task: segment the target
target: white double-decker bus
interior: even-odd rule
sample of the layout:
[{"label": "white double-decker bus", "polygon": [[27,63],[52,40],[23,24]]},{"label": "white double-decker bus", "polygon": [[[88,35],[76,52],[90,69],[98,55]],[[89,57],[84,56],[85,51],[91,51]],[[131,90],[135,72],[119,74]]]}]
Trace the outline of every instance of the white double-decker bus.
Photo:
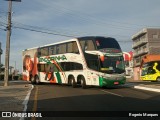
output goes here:
[{"label": "white double-decker bus", "polygon": [[123,54],[120,47],[118,43],[114,38],[108,37],[96,37],[82,37],[64,41],[56,43],[28,49],[23,50],[23,80],[31,81],[32,84],[38,84],[42,82],[52,83],[65,84],[71,85],[72,87],[76,87],[76,85],[81,85],[84,89],[87,85],[102,86],[109,86],[125,84],[126,79],[125,76],[125,66],[124,61]]}]

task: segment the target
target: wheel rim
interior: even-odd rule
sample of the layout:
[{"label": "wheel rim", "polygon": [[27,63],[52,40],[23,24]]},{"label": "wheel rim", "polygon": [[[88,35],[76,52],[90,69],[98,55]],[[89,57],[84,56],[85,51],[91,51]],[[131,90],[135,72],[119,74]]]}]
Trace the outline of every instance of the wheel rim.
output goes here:
[{"label": "wheel rim", "polygon": [[75,81],[74,77],[72,77],[70,78],[71,84],[71,86],[73,87],[77,86],[75,85]]},{"label": "wheel rim", "polygon": [[36,79],[36,83],[39,83],[39,79],[37,77]]},{"label": "wheel rim", "polygon": [[31,82],[34,82],[34,77],[31,77]]},{"label": "wheel rim", "polygon": [[68,80],[68,85],[72,85],[73,84],[73,80],[74,79],[70,78]]},{"label": "wheel rim", "polygon": [[84,83],[83,79],[81,79],[81,80],[81,84],[83,87]]},{"label": "wheel rim", "polygon": [[73,86],[74,82],[74,79],[72,77],[71,79],[71,83]]}]

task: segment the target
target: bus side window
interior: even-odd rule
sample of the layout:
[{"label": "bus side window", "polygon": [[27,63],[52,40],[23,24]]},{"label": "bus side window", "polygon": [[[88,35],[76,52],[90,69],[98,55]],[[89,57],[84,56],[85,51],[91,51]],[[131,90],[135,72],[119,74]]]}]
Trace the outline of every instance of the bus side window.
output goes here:
[{"label": "bus side window", "polygon": [[59,47],[59,54],[67,53],[66,52],[66,44],[60,44]]},{"label": "bus side window", "polygon": [[67,45],[67,53],[72,53],[72,48],[73,50],[72,46],[72,42],[69,42]]},{"label": "bus side window", "polygon": [[46,70],[46,65],[44,64],[40,64],[36,65],[38,66],[38,71],[41,72],[45,72],[46,71],[45,68]]},{"label": "bus side window", "polygon": [[78,47],[76,42],[69,42],[67,45],[67,53],[77,53],[78,55],[79,52]]},{"label": "bus side window", "polygon": [[93,40],[81,40],[80,43],[81,47],[83,51],[88,50],[95,50],[95,46]]},{"label": "bus side window", "polygon": [[77,70],[83,70],[83,68],[82,64],[73,62],[61,62],[60,64],[62,68],[64,71]]},{"label": "bus side window", "polygon": [[56,46],[50,46],[49,49],[49,55],[52,55],[56,54]]},{"label": "bus side window", "polygon": [[95,46],[92,40],[87,40],[86,43],[85,49],[88,50],[95,50]]},{"label": "bus side window", "polygon": [[38,57],[41,56],[41,51],[39,47],[38,50]]},{"label": "bus side window", "polygon": [[78,46],[77,47],[77,42],[73,42],[73,53],[77,53],[78,55],[79,51]]},{"label": "bus side window", "polygon": [[48,47],[42,47],[44,48],[40,48],[41,56],[48,56]]},{"label": "bus side window", "polygon": [[98,71],[98,65],[99,67],[98,62],[98,60],[94,59],[89,59],[88,61],[87,59],[87,64],[89,68],[94,70]]},{"label": "bus side window", "polygon": [[56,54],[59,54],[59,45],[57,45],[56,48]]}]

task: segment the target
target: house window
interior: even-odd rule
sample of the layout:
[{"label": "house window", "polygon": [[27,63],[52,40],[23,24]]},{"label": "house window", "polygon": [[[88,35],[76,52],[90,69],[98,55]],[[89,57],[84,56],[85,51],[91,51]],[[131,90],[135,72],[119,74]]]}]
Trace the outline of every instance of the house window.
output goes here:
[{"label": "house window", "polygon": [[158,35],[157,34],[153,34],[153,39],[158,39]]}]

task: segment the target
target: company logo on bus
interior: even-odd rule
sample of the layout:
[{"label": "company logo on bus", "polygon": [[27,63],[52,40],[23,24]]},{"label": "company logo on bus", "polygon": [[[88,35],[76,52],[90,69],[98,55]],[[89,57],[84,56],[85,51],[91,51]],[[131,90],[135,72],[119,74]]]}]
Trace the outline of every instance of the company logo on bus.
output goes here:
[{"label": "company logo on bus", "polygon": [[54,59],[54,61],[67,60],[66,56],[64,55],[60,56],[56,56],[43,58],[44,57],[41,57],[39,58],[39,62],[45,62],[49,64],[52,62],[50,61],[53,61]]}]

